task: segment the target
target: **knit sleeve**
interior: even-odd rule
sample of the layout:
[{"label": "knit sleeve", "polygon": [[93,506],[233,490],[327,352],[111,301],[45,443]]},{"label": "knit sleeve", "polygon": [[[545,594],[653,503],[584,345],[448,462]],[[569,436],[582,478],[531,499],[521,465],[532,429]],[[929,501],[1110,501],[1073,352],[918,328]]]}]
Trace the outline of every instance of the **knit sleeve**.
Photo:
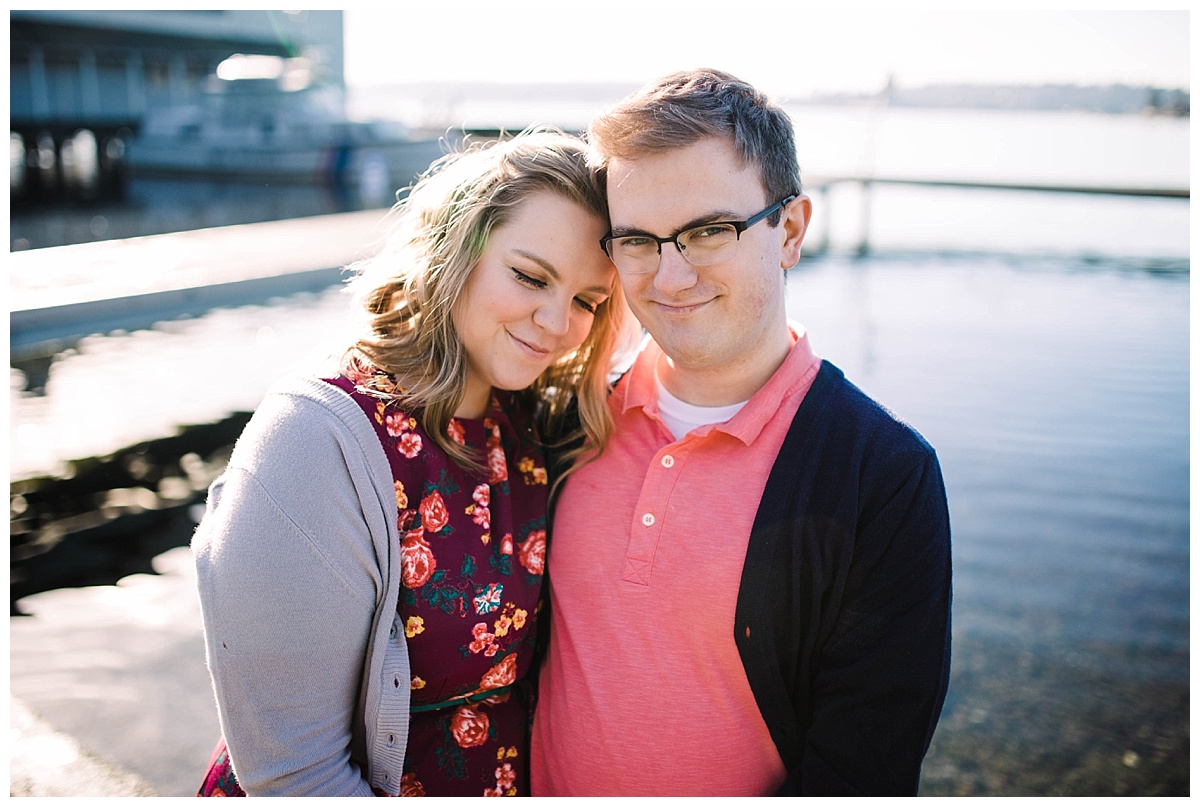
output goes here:
[{"label": "knit sleeve", "polygon": [[371,533],[370,496],[364,497],[356,446],[332,415],[309,402],[274,410],[261,409],[239,442],[229,469],[212,488],[206,514],[193,540],[208,659],[221,726],[240,785],[249,795],[372,795],[363,770],[352,756],[353,730],[368,647],[383,584]]},{"label": "knit sleeve", "polygon": [[928,447],[917,458],[910,452],[892,458],[874,478],[865,481],[853,557],[832,631],[820,654],[811,685],[812,717],[806,731],[798,788],[801,794],[903,795],[917,793],[921,763],[938,720],[949,680],[951,567],[949,518],[943,481],[936,455]]}]

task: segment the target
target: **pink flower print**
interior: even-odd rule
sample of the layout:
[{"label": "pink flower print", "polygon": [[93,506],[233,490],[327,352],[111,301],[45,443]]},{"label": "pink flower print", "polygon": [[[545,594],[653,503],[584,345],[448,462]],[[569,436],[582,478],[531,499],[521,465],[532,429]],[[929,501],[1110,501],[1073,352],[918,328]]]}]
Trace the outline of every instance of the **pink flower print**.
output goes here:
[{"label": "pink flower print", "polygon": [[[470,652],[475,653],[484,652],[486,656],[491,656],[495,654],[497,646],[494,643],[496,638],[494,634],[488,632],[486,623],[477,623],[473,629],[473,633],[475,640],[470,643],[469,648]],[[485,652],[490,649],[492,652]]]},{"label": "pink flower print", "polygon": [[386,426],[388,434],[393,437],[400,436],[409,429],[409,422],[408,415],[404,413],[394,413],[386,415]]},{"label": "pink flower print", "polygon": [[546,541],[546,534],[544,530],[537,530],[530,533],[526,540],[521,546],[519,557],[521,564],[531,573],[537,575],[543,574],[545,561]]},{"label": "pink flower print", "polygon": [[490,530],[490,485],[480,484],[474,490],[472,496],[475,503],[467,508],[467,512],[472,515],[473,522],[481,527],[485,532],[485,545],[490,537],[486,535],[487,531]]},{"label": "pink flower print", "polygon": [[511,533],[506,533],[501,540],[500,547],[500,553],[504,555],[513,555],[513,538]]},{"label": "pink flower print", "polygon": [[516,677],[517,653],[511,653],[485,673],[480,682],[480,689],[496,689],[513,683]]},{"label": "pink flower print", "polygon": [[477,592],[474,598],[474,606],[477,614],[481,615],[490,613],[496,611],[500,606],[503,593],[503,584],[499,583],[491,583],[486,588],[480,587]]},{"label": "pink flower print", "polygon": [[438,533],[448,524],[449,514],[444,501],[439,491],[434,490],[421,501],[419,508],[422,519],[422,524],[425,530],[431,533]]},{"label": "pink flower print", "polygon": [[363,360],[358,358],[354,358],[349,361],[344,369],[344,375],[357,387],[363,386],[372,380],[377,371],[376,368]]},{"label": "pink flower print", "polygon": [[400,786],[400,796],[405,797],[418,797],[425,796],[425,791],[422,784],[416,779],[416,773],[410,772],[402,775]]},{"label": "pink flower print", "polygon": [[480,526],[486,533],[490,528],[490,512],[489,508],[485,506],[474,505],[469,508],[474,523]]},{"label": "pink flower print", "polygon": [[486,442],[489,473],[489,484],[495,484],[507,480],[508,476],[506,460],[501,444],[501,436],[499,426],[489,418],[485,420],[485,427],[489,429],[491,433]]},{"label": "pink flower print", "polygon": [[506,762],[495,770],[495,774],[497,781],[497,789],[506,790],[515,784],[515,772],[512,763]]},{"label": "pink flower print", "polygon": [[412,509],[404,509],[399,513],[398,520],[399,532],[407,532],[410,528],[417,515],[417,511]]},{"label": "pink flower print", "polygon": [[401,454],[410,459],[415,458],[420,452],[422,448],[422,441],[419,435],[412,432],[405,432],[400,439],[397,447]]},{"label": "pink flower print", "polygon": [[463,425],[457,420],[452,417],[447,426],[447,434],[453,441],[461,445],[465,445],[465,431]]},{"label": "pink flower print", "polygon": [[488,449],[489,484],[496,484],[508,480],[508,474],[505,456],[503,451],[498,445]]},{"label": "pink flower print", "polygon": [[422,529],[407,532],[401,543],[401,559],[402,581],[405,586],[411,589],[418,589],[427,582],[436,568],[436,559],[429,544],[424,540]]},{"label": "pink flower print", "polygon": [[487,740],[490,723],[487,714],[477,710],[468,705],[464,705],[459,708],[452,717],[450,723],[451,732],[455,740],[460,747],[465,748],[480,746]]}]

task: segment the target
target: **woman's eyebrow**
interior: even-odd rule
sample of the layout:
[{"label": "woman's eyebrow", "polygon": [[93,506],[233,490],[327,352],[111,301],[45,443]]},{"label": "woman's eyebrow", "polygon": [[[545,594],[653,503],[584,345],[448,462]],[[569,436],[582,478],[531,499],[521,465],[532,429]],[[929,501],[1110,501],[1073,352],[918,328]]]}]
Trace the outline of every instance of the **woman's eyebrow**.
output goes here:
[{"label": "woman's eyebrow", "polygon": [[515,253],[537,264],[541,267],[556,280],[561,280],[560,274],[550,262],[536,254],[520,248],[513,248]]}]

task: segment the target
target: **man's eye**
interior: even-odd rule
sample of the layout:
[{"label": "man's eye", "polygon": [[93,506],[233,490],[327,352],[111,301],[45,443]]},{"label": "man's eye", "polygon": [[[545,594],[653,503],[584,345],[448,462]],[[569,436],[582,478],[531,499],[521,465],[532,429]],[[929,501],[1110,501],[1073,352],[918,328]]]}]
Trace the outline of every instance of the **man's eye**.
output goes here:
[{"label": "man's eye", "polygon": [[721,237],[727,235],[731,232],[731,228],[726,225],[713,225],[696,228],[687,234],[689,239],[701,239]]}]

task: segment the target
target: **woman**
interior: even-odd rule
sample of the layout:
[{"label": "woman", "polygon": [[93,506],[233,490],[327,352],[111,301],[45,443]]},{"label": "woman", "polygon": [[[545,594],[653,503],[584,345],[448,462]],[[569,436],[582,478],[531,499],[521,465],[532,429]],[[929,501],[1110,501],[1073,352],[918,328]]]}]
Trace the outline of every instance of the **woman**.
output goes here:
[{"label": "woman", "polygon": [[578,402],[578,426],[563,433],[577,447],[566,458],[577,466],[602,447],[612,425],[604,402],[611,359],[633,328],[612,266],[596,244],[607,230],[604,194],[577,140],[557,132],[532,131],[500,144],[440,159],[399,206],[397,245],[361,266],[356,281],[368,316],[365,334],[345,353],[339,377],[286,382],[268,394],[236,446],[228,468],[210,491],[208,509],[193,541],[208,657],[223,734],[200,795],[526,795],[530,686],[546,544],[547,467],[536,421],[558,430],[571,400]]}]

